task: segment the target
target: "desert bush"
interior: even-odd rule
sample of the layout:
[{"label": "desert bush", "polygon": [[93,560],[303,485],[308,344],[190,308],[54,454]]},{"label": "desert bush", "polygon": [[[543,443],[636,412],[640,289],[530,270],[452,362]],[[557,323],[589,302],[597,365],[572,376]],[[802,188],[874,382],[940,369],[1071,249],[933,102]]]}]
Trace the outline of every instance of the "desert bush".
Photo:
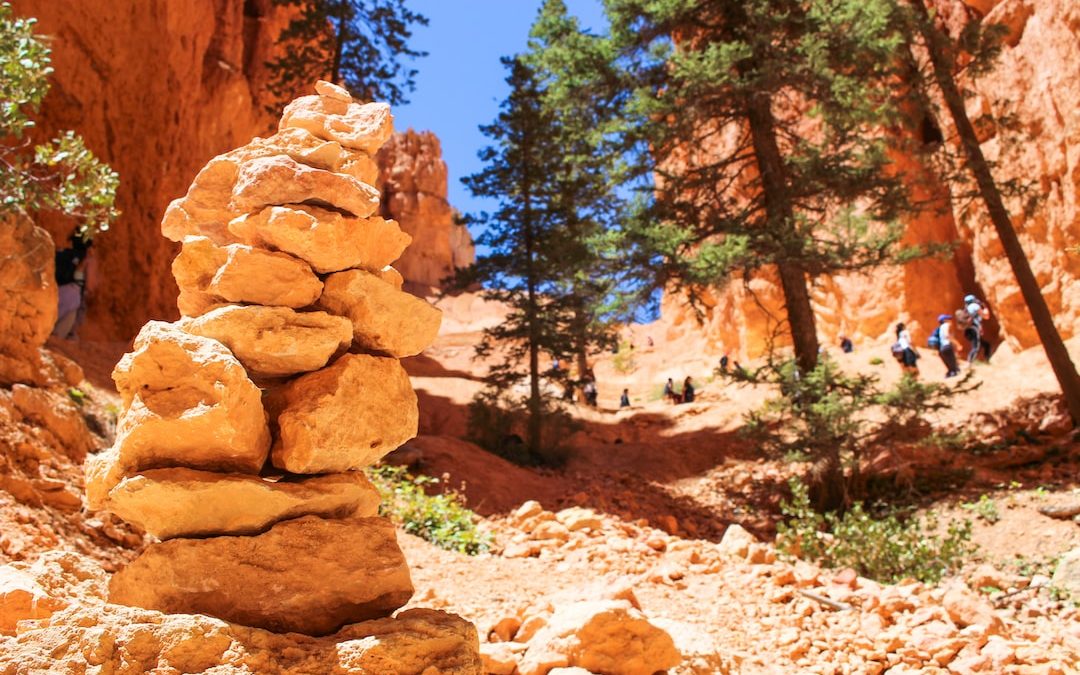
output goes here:
[{"label": "desert bush", "polygon": [[427,487],[438,485],[441,479],[420,475],[410,475],[404,467],[382,465],[369,468],[366,473],[381,494],[380,514],[399,524],[407,532],[420,537],[444,549],[472,555],[487,551],[490,545],[490,536],[477,528],[474,513],[465,505],[463,496],[457,491],[449,489],[439,494],[428,494]]},{"label": "desert bush", "polygon": [[857,502],[842,513],[821,513],[812,509],[806,485],[794,478],[790,483],[792,499],[781,504],[782,511],[787,520],[778,524],[776,545],[782,554],[815,561],[829,568],[853,568],[862,576],[892,584],[906,578],[914,578],[927,583],[937,583],[945,575],[959,568],[977,549],[971,542],[972,525],[969,520],[949,524],[944,535],[937,534],[940,526],[933,512],[925,518],[905,517],[894,509],[878,516]]}]

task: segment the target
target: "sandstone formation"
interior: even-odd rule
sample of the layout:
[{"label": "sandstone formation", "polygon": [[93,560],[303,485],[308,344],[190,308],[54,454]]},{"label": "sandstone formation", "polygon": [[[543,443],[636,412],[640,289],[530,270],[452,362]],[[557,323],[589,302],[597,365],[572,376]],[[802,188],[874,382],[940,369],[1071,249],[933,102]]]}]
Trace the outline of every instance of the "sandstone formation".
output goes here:
[{"label": "sandstone formation", "polygon": [[[370,217],[379,204],[376,189],[341,171],[345,151],[372,154],[392,131],[388,106],[354,103],[341,88],[319,82],[318,93],[289,105],[276,138],[262,139],[212,160],[164,217],[163,232],[183,242],[172,268],[180,289],[180,322],[148,322],[113,374],[124,404],[115,445],[87,463],[87,491],[91,507],[109,510],[160,539],[110,580],[109,595],[112,602],[175,613],[197,613],[274,631],[327,635],[347,624],[388,616],[408,601],[414,589],[390,521],[378,517],[378,494],[360,471],[417,434],[417,398],[397,357],[419,353],[438,331],[440,312],[399,289],[401,277],[389,266],[409,241],[393,221]],[[328,297],[320,273],[347,280],[360,279]]]},{"label": "sandstone formation", "polygon": [[423,243],[406,251],[396,265],[407,281],[422,286],[437,286],[458,267],[463,267],[473,263],[475,252],[472,238],[464,225],[455,222],[454,212],[447,200],[448,192],[447,167],[441,156],[439,139],[430,132],[408,131],[394,135],[380,151],[377,156],[381,171],[382,187],[382,214],[399,222],[404,231]]},{"label": "sandstone formation", "polygon": [[57,318],[57,289],[54,279],[54,251],[52,239],[46,231],[38,227],[26,216],[19,212],[9,212],[0,216],[0,251],[4,251],[0,263],[0,384],[41,382],[40,364],[41,360],[40,350],[52,330]]}]

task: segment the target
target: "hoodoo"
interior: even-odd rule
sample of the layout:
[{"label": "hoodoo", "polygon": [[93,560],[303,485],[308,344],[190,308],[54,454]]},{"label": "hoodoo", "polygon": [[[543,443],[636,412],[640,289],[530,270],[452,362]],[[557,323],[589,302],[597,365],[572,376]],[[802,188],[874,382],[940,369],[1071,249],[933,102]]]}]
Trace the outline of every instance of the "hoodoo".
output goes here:
[{"label": "hoodoo", "polygon": [[378,207],[372,156],[393,132],[389,106],[357,103],[339,86],[319,81],[316,95],[300,97],[286,108],[277,134],[212,159],[195,179],[187,195],[171,203],[162,224],[164,235],[183,244],[172,270],[181,290],[179,322],[148,322],[112,375],[124,402],[115,446],[89,461],[86,490],[91,507],[109,510],[160,538],[113,578],[108,591],[112,602],[172,613],[204,614],[271,631],[326,635],[352,623],[389,616],[409,600],[414,589],[391,522],[378,516],[378,495],[361,470],[417,434],[417,398],[397,357],[417,353],[435,339],[441,312],[400,289],[400,277],[389,265],[411,241],[393,221],[373,215]]}]

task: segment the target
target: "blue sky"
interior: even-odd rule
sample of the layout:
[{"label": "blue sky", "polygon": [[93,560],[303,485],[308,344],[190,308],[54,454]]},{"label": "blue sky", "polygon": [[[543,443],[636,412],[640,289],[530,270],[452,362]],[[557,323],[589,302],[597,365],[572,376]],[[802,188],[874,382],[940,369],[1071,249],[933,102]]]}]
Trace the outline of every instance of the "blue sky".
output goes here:
[{"label": "blue sky", "polygon": [[[459,179],[483,168],[476,156],[478,150],[486,145],[486,139],[478,130],[478,125],[490,123],[497,115],[499,103],[508,93],[505,81],[506,72],[498,59],[525,50],[529,30],[542,0],[410,0],[409,7],[427,16],[431,24],[417,30],[412,44],[430,55],[415,62],[418,73],[416,91],[410,94],[410,104],[394,107],[396,129],[431,130],[438,135],[449,170],[449,202],[463,212],[482,210],[486,205],[470,196]],[[568,9],[587,27],[601,31],[605,24],[600,0],[567,0]]]}]

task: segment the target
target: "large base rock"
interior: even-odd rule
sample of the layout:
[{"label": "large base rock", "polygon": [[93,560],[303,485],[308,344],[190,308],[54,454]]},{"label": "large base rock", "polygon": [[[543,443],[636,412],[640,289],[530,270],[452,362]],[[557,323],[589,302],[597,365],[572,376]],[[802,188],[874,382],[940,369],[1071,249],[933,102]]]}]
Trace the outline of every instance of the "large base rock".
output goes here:
[{"label": "large base rock", "polygon": [[352,323],[355,343],[363,349],[385,353],[398,358],[416,355],[433,342],[438,333],[442,315],[441,311],[422,299],[398,289],[374,274],[358,269],[332,274],[326,278],[323,292],[316,305],[334,314],[347,317]]},{"label": "large base rock", "polygon": [[299,377],[270,394],[266,404],[275,418],[278,434],[270,455],[274,466],[292,473],[320,473],[348,471],[369,466],[416,435],[418,427],[417,398],[406,372],[396,359],[360,354],[346,354],[325,369]]},{"label": "large base rock", "polygon": [[349,625],[329,637],[315,638],[297,634],[278,634],[201,615],[168,613],[104,603],[105,573],[96,562],[67,550],[45,553],[32,567],[21,563],[0,568],[0,583],[10,577],[3,570],[16,572],[36,600],[32,603],[6,605],[12,637],[0,636],[0,674],[45,675],[84,673],[195,673],[279,675],[423,675],[481,675],[477,633],[473,625],[455,615],[427,609],[410,609],[391,619],[380,619]]},{"label": "large base rock", "polygon": [[122,358],[113,374],[125,411],[118,422],[117,437],[113,447],[88,461],[86,488],[90,508],[101,509],[109,492],[124,476],[145,469],[181,466],[218,471],[257,473],[263,466],[271,442],[260,389],[251,382],[240,362],[218,341],[188,334],[173,324],[149,321],[136,338],[133,351]]},{"label": "large base rock", "polygon": [[263,377],[279,377],[317,370],[323,367],[335,353],[345,351],[352,343],[352,327],[347,319],[322,312],[310,312],[300,313],[286,307],[248,306],[230,306],[215,309],[197,318],[183,320],[180,325],[189,333],[215,339],[224,344],[252,375]]},{"label": "large base rock", "polygon": [[378,512],[379,493],[362,472],[355,472],[272,481],[255,476],[206,472],[180,468],[152,470],[125,479],[110,492],[106,508],[126,521],[137,525],[159,539],[232,534],[251,535],[264,531],[277,522],[309,515],[336,518],[375,516]]},{"label": "large base rock", "polygon": [[327,520],[312,516],[279,523],[263,534],[249,537],[229,536],[200,539],[175,539],[152,545],[109,582],[109,601],[172,613],[198,613],[277,632],[297,632],[312,635],[327,635],[350,623],[386,616],[407,603],[413,592],[408,567],[397,544],[393,525],[386,519]]}]

